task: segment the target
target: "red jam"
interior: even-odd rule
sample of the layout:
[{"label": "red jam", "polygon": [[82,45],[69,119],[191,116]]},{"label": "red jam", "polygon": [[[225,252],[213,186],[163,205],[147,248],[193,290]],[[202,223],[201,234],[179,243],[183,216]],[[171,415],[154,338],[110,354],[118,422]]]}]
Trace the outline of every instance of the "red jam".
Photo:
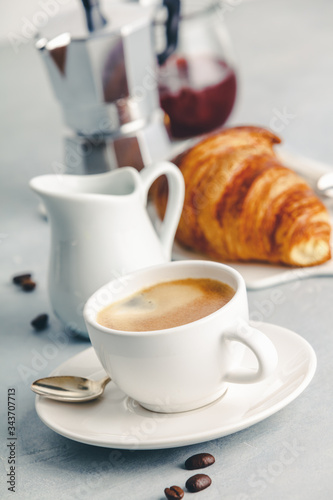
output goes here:
[{"label": "red jam", "polygon": [[235,102],[236,92],[236,76],[232,68],[220,59],[209,56],[189,56],[185,58],[174,55],[170,57],[160,69],[159,90],[161,106],[169,117],[171,133],[175,138],[184,138],[207,133],[224,124],[230,114]]}]

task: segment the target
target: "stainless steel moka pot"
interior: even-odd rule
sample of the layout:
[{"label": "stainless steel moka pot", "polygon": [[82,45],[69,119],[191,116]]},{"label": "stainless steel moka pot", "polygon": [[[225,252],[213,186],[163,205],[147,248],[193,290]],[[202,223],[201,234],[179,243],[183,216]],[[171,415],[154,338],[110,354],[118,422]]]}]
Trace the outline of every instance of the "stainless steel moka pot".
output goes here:
[{"label": "stainless steel moka pot", "polygon": [[101,173],[120,167],[130,165],[140,169],[154,162],[168,157],[170,153],[170,140],[164,124],[164,115],[159,104],[156,67],[158,62],[163,63],[176,46],[179,11],[179,0],[163,0],[168,12],[166,27],[166,46],[164,52],[156,57],[153,39],[154,6],[144,6],[139,3],[117,3],[106,1],[100,9],[98,0],[82,0],[51,19],[39,35],[36,45],[44,60],[55,94],[61,105],[66,128],[64,133],[65,153],[63,173],[80,174]]}]

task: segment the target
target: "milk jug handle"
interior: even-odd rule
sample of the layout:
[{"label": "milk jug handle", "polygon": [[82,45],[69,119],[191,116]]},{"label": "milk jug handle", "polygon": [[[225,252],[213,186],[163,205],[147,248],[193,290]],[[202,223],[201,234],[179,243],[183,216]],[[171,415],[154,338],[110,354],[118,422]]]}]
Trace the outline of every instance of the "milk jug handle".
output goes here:
[{"label": "milk jug handle", "polygon": [[153,166],[144,168],[140,172],[144,194],[144,200],[147,201],[147,198],[149,189],[155,180],[162,175],[166,175],[168,182],[169,191],[167,206],[165,216],[163,220],[159,237],[160,238],[166,260],[170,260],[173,242],[183,207],[185,190],[183,177],[179,169],[172,162],[163,161],[157,163]]}]

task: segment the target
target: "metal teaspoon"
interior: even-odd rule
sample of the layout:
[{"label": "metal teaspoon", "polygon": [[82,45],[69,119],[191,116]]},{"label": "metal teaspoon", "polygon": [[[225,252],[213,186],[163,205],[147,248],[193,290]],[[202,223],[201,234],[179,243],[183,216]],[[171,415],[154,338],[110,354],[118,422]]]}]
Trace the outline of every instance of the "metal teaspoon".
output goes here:
[{"label": "metal teaspoon", "polygon": [[106,376],[100,380],[96,381],[81,377],[73,376],[55,376],[38,379],[31,384],[31,390],[36,393],[45,397],[59,401],[66,402],[80,402],[89,401],[94,399],[101,395],[104,391],[106,384],[111,380],[109,376]]}]

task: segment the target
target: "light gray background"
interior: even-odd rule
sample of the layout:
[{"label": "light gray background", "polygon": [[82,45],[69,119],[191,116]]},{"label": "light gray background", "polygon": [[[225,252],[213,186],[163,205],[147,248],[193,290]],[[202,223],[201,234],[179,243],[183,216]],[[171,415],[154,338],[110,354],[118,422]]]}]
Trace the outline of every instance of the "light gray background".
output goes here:
[{"label": "light gray background", "polygon": [[[189,474],[181,468],[184,460],[194,452],[207,451],[216,455],[216,464],[208,471],[214,481],[211,487],[198,495],[198,499],[245,500],[251,498],[278,500],[324,500],[332,498],[333,442],[332,418],[333,342],[332,320],[333,288],[332,278],[308,279],[279,286],[283,299],[280,305],[272,307],[270,300],[271,289],[249,292],[250,314],[262,314],[264,320],[295,330],[311,343],[318,357],[318,370],[311,384],[302,395],[287,407],[261,423],[233,435],[204,444],[175,449],[138,452],[109,450],[76,443],[57,435],[40,422],[34,408],[34,396],[29,389],[29,383],[38,376],[45,376],[62,362],[89,345],[84,341],[71,341],[64,347],[53,348],[53,359],[46,360],[44,355],[55,344],[59,326],[52,314],[50,330],[37,334],[29,327],[30,319],[42,312],[50,312],[46,288],[46,276],[49,241],[48,225],[38,216],[36,199],[26,185],[32,176],[52,172],[52,162],[62,159],[62,125],[60,112],[37,54],[31,44],[22,44],[16,54],[10,46],[0,48],[1,79],[0,94],[1,209],[0,213],[1,295],[0,306],[1,324],[1,441],[0,497],[39,500],[49,499],[148,500],[162,499],[164,487],[184,483]],[[285,145],[294,152],[333,164],[333,57],[333,4],[328,0],[268,0],[252,2],[231,1],[225,15],[239,65],[239,98],[230,124],[250,123],[268,126],[279,123],[273,118],[286,111],[290,118],[278,124]],[[5,446],[7,388],[13,386],[17,388],[18,477],[16,494],[8,494],[6,487],[7,450]],[[39,287],[27,295],[9,282],[12,275],[23,270],[32,270]],[[284,449],[296,445],[295,460],[279,469],[280,456]],[[37,352],[46,361],[23,379],[22,369],[32,369]]]}]

